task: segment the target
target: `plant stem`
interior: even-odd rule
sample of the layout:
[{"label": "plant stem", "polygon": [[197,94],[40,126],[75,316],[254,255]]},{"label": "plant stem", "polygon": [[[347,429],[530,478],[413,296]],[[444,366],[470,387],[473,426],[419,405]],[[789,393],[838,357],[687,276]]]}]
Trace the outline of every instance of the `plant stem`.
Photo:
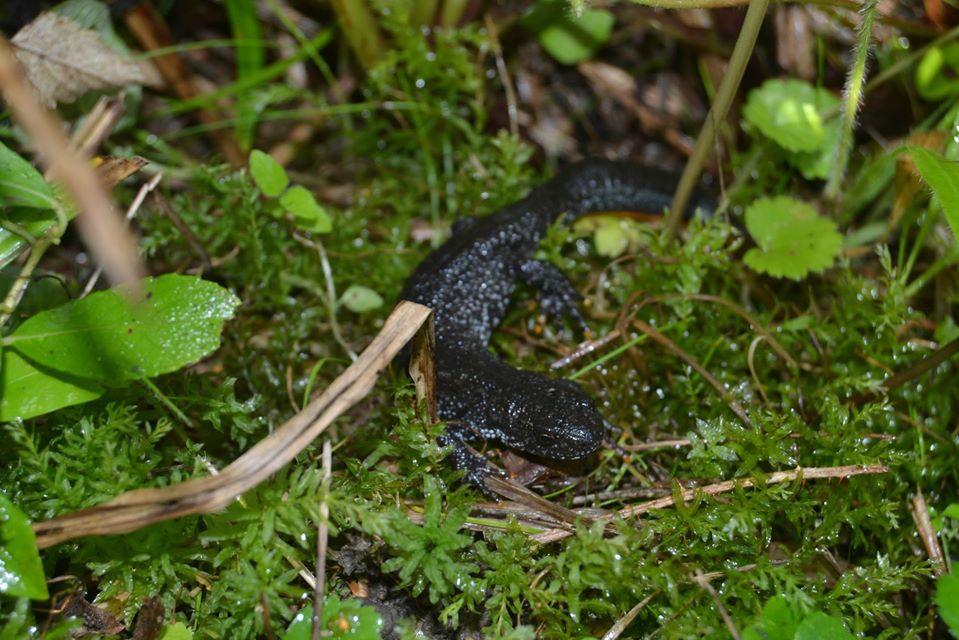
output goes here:
[{"label": "plant stem", "polygon": [[41,239],[33,245],[30,255],[21,271],[16,278],[0,308],[0,328],[4,325],[9,319],[19,303],[26,289],[32,274],[38,264],[40,259],[51,244],[51,239]]},{"label": "plant stem", "polygon": [[741,30],[729,62],[728,67],[717,91],[716,98],[708,114],[698,137],[692,154],[684,169],[667,217],[666,224],[667,234],[670,238],[675,237],[685,209],[698,180],[705,160],[715,140],[717,124],[724,121],[735,94],[739,86],[748,61],[753,50],[770,0],[751,0]]},{"label": "plant stem", "polygon": [[825,198],[833,203],[839,198],[842,179],[845,174],[853,141],[853,133],[857,113],[862,102],[863,88],[875,14],[878,0],[865,0],[861,13],[862,19],[859,29],[854,63],[849,73],[844,91],[844,108],[837,156],[833,171],[825,189]]}]

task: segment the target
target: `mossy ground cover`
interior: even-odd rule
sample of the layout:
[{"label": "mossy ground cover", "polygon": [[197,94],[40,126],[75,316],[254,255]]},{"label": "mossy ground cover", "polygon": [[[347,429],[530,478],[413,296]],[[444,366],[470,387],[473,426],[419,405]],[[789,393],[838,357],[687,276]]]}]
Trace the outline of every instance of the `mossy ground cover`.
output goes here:
[{"label": "mossy ground cover", "polygon": [[[858,147],[845,181],[858,208],[832,209],[793,168],[794,157],[757,136],[730,147],[720,214],[691,221],[675,240],[660,226],[621,221],[554,229],[540,251],[577,283],[593,337],[616,337],[551,374],[576,378],[623,433],[589,462],[542,477],[533,487],[559,506],[584,510],[573,531],[557,542],[539,543],[534,535],[548,527],[527,511],[505,509],[460,482],[436,439],[443,427],[429,423],[404,371],[385,372],[372,394],[336,422],[327,435],[334,446],[332,482],[324,489],[318,441],[277,474],[218,513],[174,519],[126,535],[84,538],[45,549],[40,557],[53,594],[80,593],[131,627],[145,600],[159,598],[169,628],[200,638],[279,637],[309,602],[322,501],[330,510],[326,597],[377,604],[391,634],[451,637],[470,632],[496,638],[597,638],[625,619],[624,637],[789,638],[825,630],[877,638],[934,637],[945,632],[934,603],[937,569],[919,537],[911,506],[921,492],[948,560],[959,537],[955,362],[948,360],[889,389],[885,382],[956,337],[954,240],[940,218],[940,207],[917,192],[890,234],[875,234],[901,191],[878,144]],[[222,468],[301,407],[308,393],[328,386],[377,332],[409,273],[462,215],[483,215],[517,199],[551,172],[534,144],[497,123],[504,81],[490,52],[502,46],[476,23],[455,29],[413,30],[401,11],[375,14],[391,45],[347,100],[274,82],[257,83],[243,99],[260,120],[253,145],[266,147],[295,119],[315,122],[318,143],[298,149],[288,168],[292,180],[318,194],[333,222],[330,234],[313,234],[274,214],[248,173],[193,155],[203,129],[157,128],[145,111],[119,137],[117,152],[134,150],[169,173],[161,192],[174,216],[148,204],[136,222],[151,272],[195,271],[233,291],[242,302],[214,357],[189,370],[106,392],[102,399],[3,427],[0,480],[3,493],[35,522],[95,505],[129,489],[168,485]],[[758,195],[806,197],[839,223],[848,247],[828,268],[790,281],[755,272],[742,259],[752,244],[741,215]],[[522,291],[492,347],[515,365],[543,371],[585,339],[573,326],[542,326],[530,291]],[[2,596],[2,637],[61,636],[70,623],[42,604]],[[777,472],[840,467],[883,469],[873,474],[765,483]],[[8,329],[35,310],[61,302],[37,280]],[[338,297],[351,286],[372,290],[386,302],[379,307],[351,310]],[[674,504],[630,518],[603,518],[624,507],[671,496]],[[52,257],[45,267],[73,296],[81,274]],[[934,114],[945,128],[955,119],[955,99],[947,96]],[[681,493],[727,480],[744,481],[721,494]],[[68,237],[61,254],[70,257],[78,245]]]}]

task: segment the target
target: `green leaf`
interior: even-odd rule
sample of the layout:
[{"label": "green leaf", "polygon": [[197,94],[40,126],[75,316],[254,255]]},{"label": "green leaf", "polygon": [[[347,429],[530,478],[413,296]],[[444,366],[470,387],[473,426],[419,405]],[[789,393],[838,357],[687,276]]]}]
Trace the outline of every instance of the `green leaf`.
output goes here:
[{"label": "green leaf", "polygon": [[297,225],[307,230],[319,233],[328,233],[332,228],[332,220],[324,208],[318,204],[311,192],[302,186],[293,186],[280,197],[280,203],[286,210],[294,215]]},{"label": "green leaf", "polygon": [[820,272],[832,265],[842,248],[842,238],[833,221],[820,217],[810,205],[784,196],[756,200],[747,210],[745,216],[746,227],[758,246],[748,251],[744,257],[744,262],[757,272],[766,273],[774,277],[787,277],[798,281],[809,272]]},{"label": "green leaf", "polygon": [[[379,640],[383,621],[375,608],[362,605],[360,601],[352,599],[340,601],[337,596],[331,595],[326,598],[322,614],[321,627],[328,632],[324,637],[343,638],[351,638],[355,640]],[[309,605],[298,613],[281,640],[311,640],[313,608]]]},{"label": "green leaf", "polygon": [[793,640],[799,622],[788,602],[783,596],[775,596],[766,603],[758,620],[744,631],[744,638],[761,638],[765,640]]},{"label": "green leaf", "polygon": [[[263,68],[266,57],[260,21],[257,16],[253,0],[226,0],[227,13],[230,23],[232,34],[237,43],[235,49],[237,76],[237,82],[243,82],[257,76]],[[238,117],[235,129],[237,140],[243,150],[250,148],[256,123],[257,108],[256,107],[257,97],[255,92],[244,92],[237,95],[236,108]]]},{"label": "green leaf", "polygon": [[838,106],[838,100],[827,91],[800,80],[790,79],[786,80],[772,79],[750,92],[742,114],[747,122],[758,129],[762,134],[788,151],[799,152],[810,152],[823,150],[827,135],[823,117]]},{"label": "green leaf", "polygon": [[165,627],[160,636],[160,640],[193,640],[193,633],[185,624],[181,622],[176,623]]},{"label": "green leaf", "polygon": [[144,280],[146,300],[139,304],[131,303],[118,291],[112,290],[95,293],[83,299],[35,315],[23,323],[5,342],[36,364],[79,377],[113,382],[150,377],[174,371],[199,360],[218,348],[223,321],[231,317],[239,301],[233,294],[215,283],[194,277],[171,274]]},{"label": "green leaf", "polygon": [[[55,213],[49,209],[14,207],[4,212],[4,218],[20,227],[34,238],[39,238],[52,231],[57,225],[59,221]],[[5,228],[0,228],[0,268],[4,267],[15,259],[30,244],[25,237]]]},{"label": "green leaf", "polygon": [[0,593],[16,597],[28,597],[35,600],[44,600],[49,597],[43,570],[36,545],[34,533],[25,514],[10,501],[4,494],[0,493]]},{"label": "green leaf", "polygon": [[942,206],[946,219],[955,237],[959,238],[959,163],[947,161],[942,157],[922,147],[908,147],[908,151],[912,156],[917,168],[925,181],[931,188],[936,198]]},{"label": "green leaf", "polygon": [[39,367],[28,361],[11,349],[4,349],[2,353],[2,370],[0,370],[0,421],[8,421],[16,419],[25,419],[51,412],[61,408],[91,401],[101,396],[104,391],[102,387],[92,381],[53,371],[45,367]]},{"label": "green leaf", "polygon": [[55,205],[55,200],[52,188],[43,178],[41,174],[27,161],[0,142],[0,207],[21,206],[42,209],[52,209]]},{"label": "green leaf", "polygon": [[611,12],[599,9],[585,9],[578,13],[568,11],[564,0],[537,2],[523,20],[524,25],[535,33],[540,43],[546,51],[560,63],[572,65],[592,57],[596,52],[609,38],[615,19]]},{"label": "green leaf", "polygon": [[841,620],[820,612],[816,612],[808,616],[799,624],[794,636],[794,640],[856,640],[856,637],[849,632]]},{"label": "green leaf", "polygon": [[956,80],[956,75],[959,70],[959,43],[951,43],[943,47],[932,47],[923,56],[916,68],[914,81],[918,92],[923,99],[930,101],[938,101],[950,95],[959,92],[959,80]]},{"label": "green leaf", "polygon": [[959,638],[959,575],[953,574],[941,576],[937,582],[935,599],[939,615],[952,632],[953,636]]},{"label": "green leaf", "polygon": [[51,11],[78,24],[82,27],[96,31],[104,42],[112,48],[123,53],[128,53],[129,49],[122,38],[114,30],[109,7],[106,3],[95,0],[69,0],[56,5]]},{"label": "green leaf", "polygon": [[823,135],[821,143],[815,151],[787,155],[787,161],[799,170],[807,180],[826,179],[831,173],[837,158],[836,150],[841,133],[840,120],[836,118],[832,118],[823,125]]},{"label": "green leaf", "polygon": [[355,313],[362,313],[382,307],[383,299],[376,291],[361,285],[351,285],[341,296],[339,303]]},{"label": "green leaf", "polygon": [[255,182],[264,195],[275,198],[285,191],[289,183],[289,179],[286,170],[275,160],[265,152],[258,150],[253,150],[250,155],[249,163],[250,167],[250,172]]}]

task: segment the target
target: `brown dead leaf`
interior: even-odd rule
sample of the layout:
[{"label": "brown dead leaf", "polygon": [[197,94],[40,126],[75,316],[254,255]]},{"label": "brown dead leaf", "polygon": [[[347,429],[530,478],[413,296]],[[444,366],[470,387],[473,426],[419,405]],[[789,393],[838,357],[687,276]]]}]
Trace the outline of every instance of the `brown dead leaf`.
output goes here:
[{"label": "brown dead leaf", "polygon": [[83,622],[82,626],[72,632],[73,637],[82,637],[92,635],[114,635],[125,629],[124,625],[118,621],[114,615],[105,609],[94,605],[85,600],[81,593],[70,595],[61,605],[62,614],[67,617],[79,617]]},{"label": "brown dead leaf", "polygon": [[74,21],[46,11],[20,30],[11,40],[21,65],[42,102],[51,107],[60,102],[72,102],[87,91],[135,84],[156,86],[162,83],[154,67],[149,64],[130,60],[106,44],[97,32],[83,27]]},{"label": "brown dead leaf", "polygon": [[145,601],[138,612],[136,625],[133,633],[132,640],[155,640],[160,637],[165,617],[165,608],[158,596],[154,596]]},{"label": "brown dead leaf", "polygon": [[140,156],[123,157],[107,156],[95,159],[95,170],[102,183],[107,190],[111,190],[124,179],[135,173],[149,162]]}]

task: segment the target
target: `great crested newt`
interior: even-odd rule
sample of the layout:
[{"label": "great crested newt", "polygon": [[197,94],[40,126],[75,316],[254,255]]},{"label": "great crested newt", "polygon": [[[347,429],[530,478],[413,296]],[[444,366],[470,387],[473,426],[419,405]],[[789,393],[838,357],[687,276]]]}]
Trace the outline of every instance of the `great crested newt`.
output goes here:
[{"label": "great crested newt", "polygon": [[[462,218],[454,225],[451,237],[427,257],[408,279],[401,297],[433,308],[436,337],[436,388],[439,417],[449,423],[445,437],[453,446],[453,463],[466,471],[468,480],[482,487],[482,478],[493,471],[487,460],[471,452],[465,444],[488,439],[547,460],[562,461],[584,459],[602,446],[610,425],[597,410],[593,401],[576,383],[514,368],[488,350],[491,335],[503,319],[518,280],[538,290],[541,307],[547,316],[560,319],[565,313],[586,326],[576,305],[582,297],[556,266],[532,258],[549,228],[561,215],[567,223],[587,213],[610,211],[634,211],[661,214],[669,204],[677,179],[671,172],[630,163],[592,159],[569,166],[519,201],[483,218]],[[712,207],[709,198],[700,194],[694,203],[707,213]]]}]

